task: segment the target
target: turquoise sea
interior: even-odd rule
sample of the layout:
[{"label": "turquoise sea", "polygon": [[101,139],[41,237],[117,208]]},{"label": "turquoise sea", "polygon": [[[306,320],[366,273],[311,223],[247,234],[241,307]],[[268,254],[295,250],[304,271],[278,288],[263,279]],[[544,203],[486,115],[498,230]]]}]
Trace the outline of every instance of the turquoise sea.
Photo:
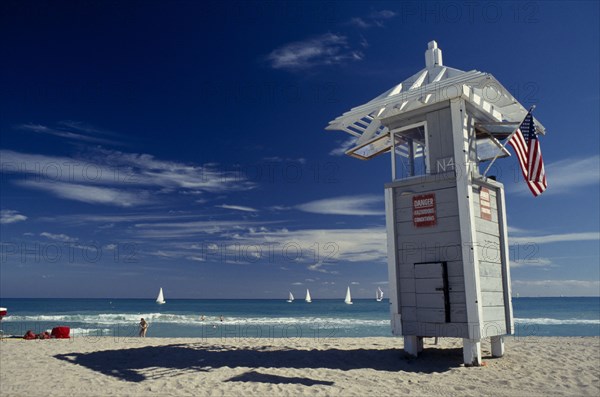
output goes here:
[{"label": "turquoise sea", "polygon": [[[364,300],[355,300],[353,305],[347,305],[341,300],[315,300],[309,304],[299,300],[289,304],[284,300],[168,300],[166,304],[158,305],[153,300],[133,299],[9,299],[0,299],[0,306],[8,308],[9,313],[0,324],[4,334],[21,335],[30,329],[36,333],[58,326],[70,326],[74,336],[108,336],[121,337],[137,335],[139,321],[142,316],[150,323],[147,337],[260,338],[313,338],[391,336],[389,305],[387,298],[378,303],[374,299]],[[562,297],[558,298],[513,298],[513,304],[517,336],[600,336],[600,297]]]}]

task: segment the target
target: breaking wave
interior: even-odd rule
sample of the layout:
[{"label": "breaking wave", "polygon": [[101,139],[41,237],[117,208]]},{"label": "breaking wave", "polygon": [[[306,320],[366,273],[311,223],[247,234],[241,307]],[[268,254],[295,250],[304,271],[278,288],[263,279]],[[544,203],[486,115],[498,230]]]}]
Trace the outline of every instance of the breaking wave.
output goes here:
[{"label": "breaking wave", "polygon": [[[147,313],[121,314],[108,313],[104,314],[75,314],[53,315],[16,315],[4,317],[4,322],[40,322],[63,323],[79,323],[111,326],[116,325],[128,325],[137,324],[142,317],[151,323],[164,324],[199,325],[220,323],[220,318],[213,316],[207,316],[203,322],[198,315],[181,314]],[[385,326],[390,324],[389,320],[378,320],[323,317],[225,317],[223,324],[285,325],[334,324],[339,327],[374,326]]]},{"label": "breaking wave", "polygon": [[574,325],[579,324],[596,325],[600,325],[600,319],[564,319],[542,318],[515,318],[515,322],[522,324],[529,324],[552,325]]}]

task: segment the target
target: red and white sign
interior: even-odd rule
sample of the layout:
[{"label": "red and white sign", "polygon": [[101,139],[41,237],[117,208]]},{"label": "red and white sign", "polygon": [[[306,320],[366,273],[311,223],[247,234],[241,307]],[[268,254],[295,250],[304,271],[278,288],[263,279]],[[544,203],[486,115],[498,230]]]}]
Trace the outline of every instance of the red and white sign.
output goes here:
[{"label": "red and white sign", "polygon": [[479,199],[480,205],[480,217],[485,220],[492,221],[491,203],[490,198],[490,193],[488,189],[483,186],[480,191]]},{"label": "red and white sign", "polygon": [[432,226],[436,225],[436,214],[435,193],[428,193],[425,194],[413,196],[413,223],[415,227],[425,227]]}]

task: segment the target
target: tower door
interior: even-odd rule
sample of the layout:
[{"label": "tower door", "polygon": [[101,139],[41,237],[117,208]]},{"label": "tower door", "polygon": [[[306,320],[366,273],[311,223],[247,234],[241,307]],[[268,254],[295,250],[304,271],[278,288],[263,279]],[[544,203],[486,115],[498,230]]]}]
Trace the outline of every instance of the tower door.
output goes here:
[{"label": "tower door", "polygon": [[448,283],[447,266],[445,262],[435,262],[431,263],[419,263],[415,264],[415,281],[416,303],[417,321],[431,323],[446,323],[451,321],[450,316],[449,290]]}]

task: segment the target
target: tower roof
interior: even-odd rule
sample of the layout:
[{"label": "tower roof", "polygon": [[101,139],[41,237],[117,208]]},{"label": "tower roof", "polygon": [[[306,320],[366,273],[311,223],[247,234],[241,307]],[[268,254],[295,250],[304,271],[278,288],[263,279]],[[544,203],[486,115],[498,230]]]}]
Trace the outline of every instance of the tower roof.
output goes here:
[{"label": "tower roof", "polygon": [[[527,109],[517,101],[503,85],[490,74],[476,70],[464,71],[443,65],[442,52],[435,41],[430,41],[425,54],[425,68],[371,100],[346,112],[328,123],[327,130],[341,130],[357,137],[356,146],[360,146],[376,137],[387,133],[387,129],[381,121],[391,117],[398,117],[405,113],[421,110],[425,112],[430,105],[460,97],[463,97],[477,115],[478,121],[484,123],[520,123],[527,113]],[[538,132],[545,134],[545,128],[535,119]]]}]

